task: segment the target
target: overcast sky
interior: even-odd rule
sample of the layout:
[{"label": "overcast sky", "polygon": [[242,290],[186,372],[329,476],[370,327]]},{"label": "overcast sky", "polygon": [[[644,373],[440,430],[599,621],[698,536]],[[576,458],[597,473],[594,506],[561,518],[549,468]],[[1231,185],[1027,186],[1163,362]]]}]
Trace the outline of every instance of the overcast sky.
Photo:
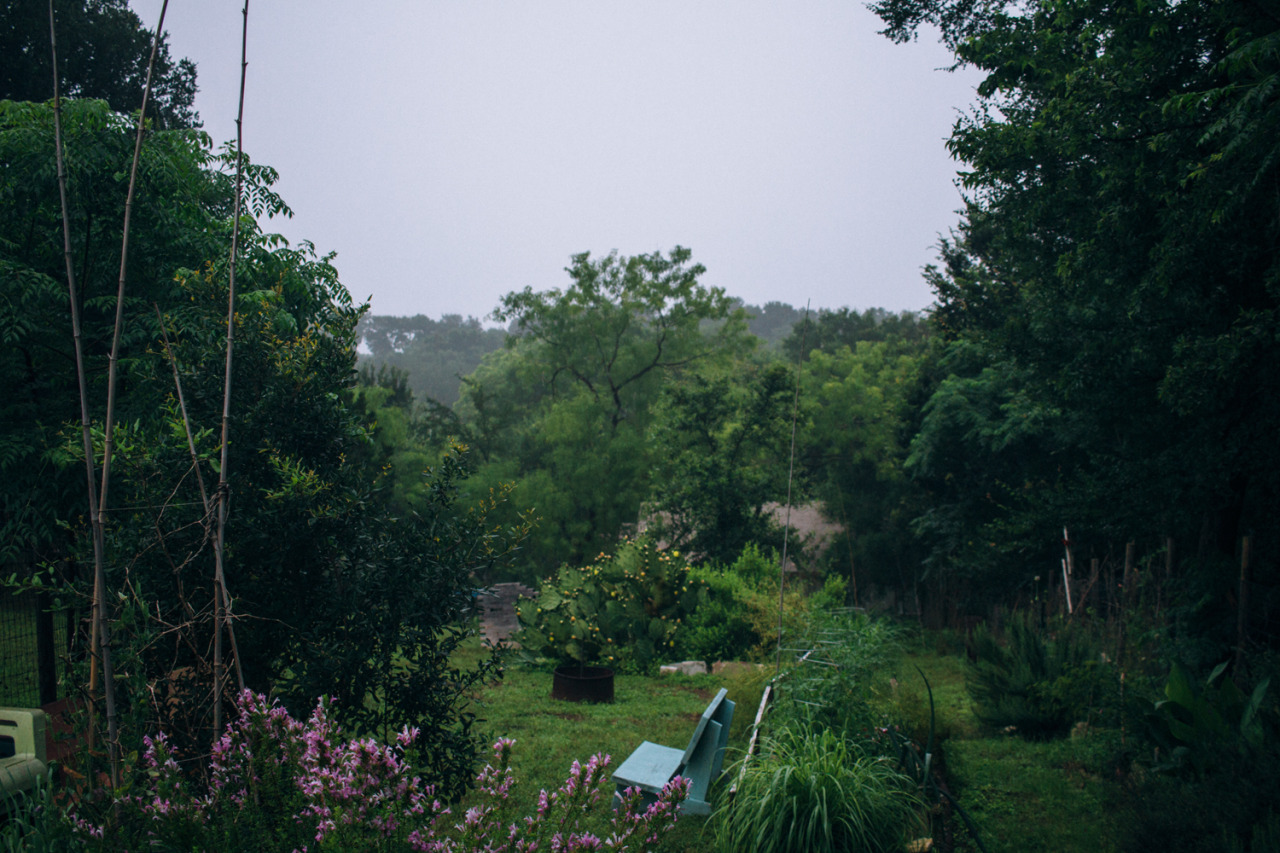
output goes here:
[{"label": "overcast sky", "polygon": [[[975,75],[942,71],[951,58],[932,40],[897,46],[876,33],[880,22],[856,0],[649,0],[626,3],[603,0],[387,0],[361,3],[332,0],[259,0],[250,4],[245,149],[255,161],[275,166],[295,219],[265,227],[337,252],[340,276],[357,301],[371,297],[374,314],[487,315],[508,290],[564,287],[570,255],[581,252],[634,254],[687,246],[708,270],[703,281],[755,305],[778,299],[799,307],[924,309],[932,300],[920,274],[962,204],[944,142],[957,115],[974,99]],[[171,2],[165,23],[173,55],[195,60],[200,75],[196,107],[215,142],[234,138],[242,0]],[[131,0],[146,26],[155,27],[161,0]]]}]

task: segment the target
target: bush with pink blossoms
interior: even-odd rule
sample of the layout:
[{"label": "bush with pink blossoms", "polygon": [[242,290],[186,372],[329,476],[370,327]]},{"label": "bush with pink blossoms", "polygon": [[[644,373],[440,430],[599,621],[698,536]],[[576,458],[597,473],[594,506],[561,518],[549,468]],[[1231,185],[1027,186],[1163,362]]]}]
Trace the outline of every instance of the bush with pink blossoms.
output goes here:
[{"label": "bush with pink blossoms", "polygon": [[605,822],[589,812],[600,803],[610,757],[597,754],[584,765],[574,761],[567,781],[555,792],[541,791],[534,813],[512,822],[498,819],[508,812],[513,779],[509,761],[514,742],[503,738],[494,744],[494,760],[476,776],[476,792],[464,814],[454,814],[414,772],[414,730],[406,729],[391,746],[368,739],[343,739],[322,700],[306,723],[294,720],[282,707],[248,691],[239,698],[238,712],[212,751],[206,784],[198,791],[180,768],[163,735],[148,739],[134,783],[102,809],[102,821],[83,814],[69,816],[72,826],[86,850],[133,849],[200,851],[243,849],[291,851],[416,851],[420,853],[467,853],[478,850],[518,853],[644,849],[675,824],[678,804],[688,795],[688,781],[676,778],[647,809],[638,790],[629,792],[600,835],[590,829]]}]

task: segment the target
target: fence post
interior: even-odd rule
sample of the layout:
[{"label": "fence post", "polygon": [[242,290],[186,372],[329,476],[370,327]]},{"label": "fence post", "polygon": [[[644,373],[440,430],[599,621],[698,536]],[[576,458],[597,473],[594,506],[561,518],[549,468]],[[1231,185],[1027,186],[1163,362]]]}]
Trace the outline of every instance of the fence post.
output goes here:
[{"label": "fence post", "polygon": [[1236,651],[1234,669],[1237,674],[1242,673],[1243,659],[1247,633],[1247,621],[1251,536],[1245,535],[1242,541],[1238,601],[1237,634],[1237,647]]},{"label": "fence post", "polygon": [[54,622],[51,597],[47,591],[41,591],[35,597],[36,612],[35,617],[37,664],[37,677],[39,701],[42,705],[54,702],[57,698],[57,657],[55,649]]}]

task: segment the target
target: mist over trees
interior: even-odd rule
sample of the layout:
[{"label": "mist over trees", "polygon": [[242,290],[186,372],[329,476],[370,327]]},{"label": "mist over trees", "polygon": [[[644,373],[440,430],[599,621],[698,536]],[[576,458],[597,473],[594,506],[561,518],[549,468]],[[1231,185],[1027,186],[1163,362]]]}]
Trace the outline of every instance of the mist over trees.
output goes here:
[{"label": "mist over trees", "polygon": [[[13,590],[65,596],[78,686],[97,667],[74,620],[88,608],[93,533],[83,483],[105,456],[110,349],[118,306],[122,317],[114,490],[103,535],[122,715],[134,746],[157,719],[180,730],[184,749],[208,748],[218,699],[169,704],[166,695],[213,697],[211,509],[204,484],[217,482],[237,164],[245,174],[232,321],[236,344],[229,422],[227,572],[245,686],[277,694],[298,713],[326,694],[344,723],[382,736],[415,725],[425,771],[447,796],[464,791],[480,750],[468,696],[499,668],[492,655],[464,665],[452,656],[470,630],[477,588],[509,578],[537,581],[592,561],[644,526],[664,546],[714,573],[747,553],[762,566],[784,539],[771,508],[812,501],[842,530],[821,553],[791,539],[798,591],[838,575],[850,604],[887,603],[931,626],[963,627],[1003,606],[1099,610],[1123,637],[1132,622],[1155,657],[1205,671],[1230,658],[1236,679],[1275,663],[1280,481],[1280,20],[1260,4],[1187,2],[1120,5],[1093,0],[974,4],[963,0],[884,0],[873,7],[899,42],[935,27],[959,64],[983,70],[978,103],[957,121],[948,145],[962,165],[965,210],[926,275],[937,300],[925,313],[748,305],[701,280],[706,271],[685,246],[641,255],[572,253],[560,288],[509,292],[488,318],[371,316],[342,286],[332,255],[269,233],[269,218],[288,213],[272,168],[212,147],[193,110],[195,67],[160,50],[159,89],[141,151],[125,299],[116,301],[138,74],[149,36],[122,0],[56,4],[69,56],[58,80],[70,97],[55,115],[43,53],[49,16],[30,3],[0,9],[0,556]],[[68,257],[82,318],[89,450],[80,441],[80,393],[69,316]],[[1063,584],[1065,537],[1077,563],[1102,566],[1083,592]],[[57,136],[68,158],[67,243],[58,181]]]}]

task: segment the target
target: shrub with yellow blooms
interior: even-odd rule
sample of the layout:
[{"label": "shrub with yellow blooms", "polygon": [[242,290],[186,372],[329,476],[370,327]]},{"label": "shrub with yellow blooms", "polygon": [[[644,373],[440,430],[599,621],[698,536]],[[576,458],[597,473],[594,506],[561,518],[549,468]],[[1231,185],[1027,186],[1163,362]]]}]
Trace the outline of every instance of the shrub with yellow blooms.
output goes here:
[{"label": "shrub with yellow blooms", "polygon": [[705,583],[694,580],[678,551],[660,551],[649,538],[625,540],[614,555],[601,554],[593,563],[579,567],[562,566],[556,575],[543,581],[537,596],[517,602],[517,614],[522,627],[516,639],[527,653],[563,664],[593,665],[648,671],[661,659],[674,653],[676,631],[693,610],[707,595]]}]

